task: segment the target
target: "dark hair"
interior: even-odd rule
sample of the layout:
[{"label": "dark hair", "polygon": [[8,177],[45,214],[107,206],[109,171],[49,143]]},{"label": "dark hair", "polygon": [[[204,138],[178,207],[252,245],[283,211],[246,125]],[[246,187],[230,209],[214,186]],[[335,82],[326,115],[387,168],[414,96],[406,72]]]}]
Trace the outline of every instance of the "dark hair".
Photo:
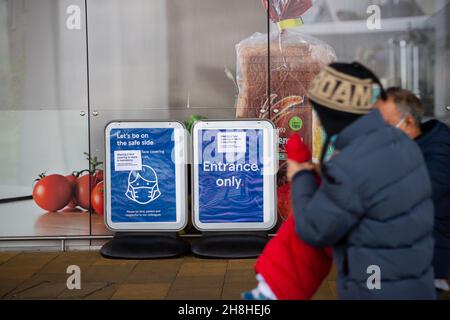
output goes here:
[{"label": "dark hair", "polygon": [[424,109],[420,99],[416,95],[409,91],[398,87],[391,87],[386,92],[389,98],[391,96],[398,111],[404,116],[411,115],[414,119],[416,125],[419,126],[421,125],[424,114]]}]

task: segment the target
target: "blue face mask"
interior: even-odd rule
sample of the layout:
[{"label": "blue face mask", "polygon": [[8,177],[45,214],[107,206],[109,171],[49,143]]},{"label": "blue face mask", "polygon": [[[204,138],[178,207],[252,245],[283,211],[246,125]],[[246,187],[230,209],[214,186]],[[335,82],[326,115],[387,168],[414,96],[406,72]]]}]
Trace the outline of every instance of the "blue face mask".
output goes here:
[{"label": "blue face mask", "polygon": [[371,103],[372,105],[375,104],[380,97],[381,95],[381,88],[377,85],[373,85],[372,88],[372,96]]},{"label": "blue face mask", "polygon": [[[324,155],[323,161],[326,162],[330,160],[333,155],[335,151],[335,147],[334,145],[337,139],[337,135],[333,135],[330,139],[327,148],[325,152],[325,157]],[[323,143],[325,143],[326,139],[326,134],[324,131],[324,136],[325,138]]]}]

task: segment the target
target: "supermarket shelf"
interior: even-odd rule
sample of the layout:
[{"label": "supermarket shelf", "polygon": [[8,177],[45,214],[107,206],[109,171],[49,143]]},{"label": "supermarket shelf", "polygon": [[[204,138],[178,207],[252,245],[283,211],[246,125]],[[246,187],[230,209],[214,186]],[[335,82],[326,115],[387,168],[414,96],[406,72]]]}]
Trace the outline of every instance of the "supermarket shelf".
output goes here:
[{"label": "supermarket shelf", "polygon": [[390,32],[396,32],[408,30],[409,28],[416,29],[421,29],[425,28],[425,23],[431,17],[427,16],[417,16],[415,17],[394,18],[382,19],[381,22],[381,29],[377,30],[371,30],[367,28],[366,20],[350,21],[342,21],[319,23],[305,24],[302,28],[302,33],[313,35],[354,34],[376,34]]},{"label": "supermarket shelf", "polygon": [[27,198],[31,197],[32,190],[31,183],[30,186],[18,186],[4,185],[0,185],[0,202],[4,200],[8,200],[20,198]]}]

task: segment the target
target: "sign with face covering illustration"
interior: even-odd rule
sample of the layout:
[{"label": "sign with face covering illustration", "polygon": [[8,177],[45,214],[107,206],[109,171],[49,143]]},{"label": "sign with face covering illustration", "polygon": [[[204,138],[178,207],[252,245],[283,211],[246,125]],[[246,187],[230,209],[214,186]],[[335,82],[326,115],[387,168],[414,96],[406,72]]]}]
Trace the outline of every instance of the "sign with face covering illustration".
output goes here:
[{"label": "sign with face covering illustration", "polygon": [[176,222],[176,167],[173,157],[175,144],[173,128],[114,128],[110,130],[109,139],[110,199],[111,221],[115,223],[156,222]]},{"label": "sign with face covering illustration", "polygon": [[127,191],[125,195],[131,200],[137,203],[142,204],[147,204],[157,199],[161,194],[158,187],[158,181],[156,173],[154,169],[150,166],[142,165],[141,168],[143,169],[136,171],[137,170],[130,171],[128,179],[128,187]]}]

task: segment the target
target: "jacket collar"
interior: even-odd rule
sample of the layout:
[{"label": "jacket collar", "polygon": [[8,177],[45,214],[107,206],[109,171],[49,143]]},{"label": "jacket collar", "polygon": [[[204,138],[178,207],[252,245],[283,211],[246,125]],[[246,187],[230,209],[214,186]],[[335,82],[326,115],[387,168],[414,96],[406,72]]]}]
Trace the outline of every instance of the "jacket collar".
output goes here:
[{"label": "jacket collar", "polygon": [[418,144],[421,145],[425,145],[430,142],[430,141],[435,135],[437,121],[433,120],[429,121],[429,122],[422,124],[421,128],[422,132],[422,134],[415,139]]},{"label": "jacket collar", "polygon": [[383,119],[379,110],[375,109],[368,114],[363,116],[347,127],[338,135],[335,145],[336,149],[341,150],[357,138],[363,135],[365,135],[378,129],[384,127],[388,125]]},{"label": "jacket collar", "polygon": [[450,129],[444,124],[439,121],[435,120],[431,120],[421,125],[422,133],[420,136],[415,139],[417,143],[421,146],[426,146],[432,144],[436,142],[441,142],[443,141],[450,145]]}]

